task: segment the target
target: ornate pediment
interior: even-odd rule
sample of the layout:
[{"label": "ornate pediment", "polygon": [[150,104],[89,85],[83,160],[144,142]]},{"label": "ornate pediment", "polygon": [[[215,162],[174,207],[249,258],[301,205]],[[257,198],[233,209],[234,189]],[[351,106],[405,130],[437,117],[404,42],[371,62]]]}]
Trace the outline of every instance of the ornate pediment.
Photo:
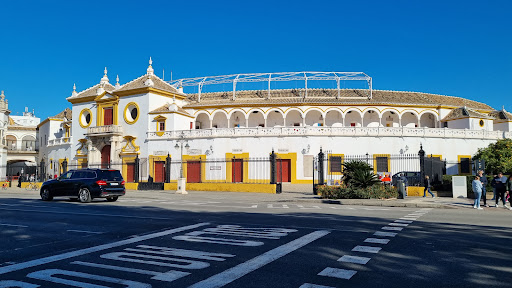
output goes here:
[{"label": "ornate pediment", "polygon": [[78,140],[80,146],[79,147],[76,152],[76,156],[87,156],[88,154],[88,150],[87,139],[82,139]]},{"label": "ornate pediment", "polygon": [[124,136],[125,142],[126,142],[124,147],[121,149],[122,153],[129,154],[138,154],[140,147],[135,144],[136,137],[130,136]]}]

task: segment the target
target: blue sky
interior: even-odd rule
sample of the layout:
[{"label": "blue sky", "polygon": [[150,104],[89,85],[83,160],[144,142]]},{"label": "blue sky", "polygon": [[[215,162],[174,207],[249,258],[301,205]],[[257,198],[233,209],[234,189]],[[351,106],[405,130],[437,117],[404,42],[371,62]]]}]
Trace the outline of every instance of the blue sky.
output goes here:
[{"label": "blue sky", "polygon": [[43,119],[72,106],[64,99],[71,95],[73,82],[79,91],[98,83],[106,65],[111,83],[115,83],[115,76],[119,75],[122,84],[146,73],[149,55],[153,58],[155,73],[161,77],[164,68],[168,80],[172,69],[174,79],[180,78],[241,73],[311,71],[362,71],[373,77],[374,89],[427,92],[462,97],[483,102],[497,108],[504,107],[512,112],[510,81],[512,77],[512,25],[510,19],[512,1],[260,1],[0,1],[0,90],[5,90],[12,116],[21,113],[26,105]]}]

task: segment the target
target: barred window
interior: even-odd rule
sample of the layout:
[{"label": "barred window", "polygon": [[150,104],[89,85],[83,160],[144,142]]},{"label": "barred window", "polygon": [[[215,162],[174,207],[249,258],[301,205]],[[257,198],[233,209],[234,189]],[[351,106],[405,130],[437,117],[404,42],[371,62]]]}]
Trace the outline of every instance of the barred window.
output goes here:
[{"label": "barred window", "polygon": [[341,173],[342,171],[342,157],[340,156],[331,156],[329,157],[330,165],[330,172],[336,172]]},{"label": "barred window", "polygon": [[460,158],[460,173],[463,174],[470,174],[471,172],[470,158]]},{"label": "barred window", "polygon": [[377,172],[389,172],[388,161],[389,158],[387,157],[376,157],[376,164]]}]

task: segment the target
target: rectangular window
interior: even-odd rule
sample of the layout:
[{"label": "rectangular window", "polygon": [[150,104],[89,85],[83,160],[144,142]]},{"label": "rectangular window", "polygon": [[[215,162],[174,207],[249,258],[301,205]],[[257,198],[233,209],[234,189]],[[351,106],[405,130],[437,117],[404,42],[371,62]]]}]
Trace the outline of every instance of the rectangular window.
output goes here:
[{"label": "rectangular window", "polygon": [[353,121],[351,124],[351,127],[355,127],[356,125],[355,121],[354,123]]},{"label": "rectangular window", "polygon": [[331,156],[329,157],[330,165],[330,172],[341,173],[342,171],[342,157],[340,156]]},{"label": "rectangular window", "polygon": [[107,107],[109,108],[104,108],[104,125],[112,125],[113,123],[113,108],[111,107]]},{"label": "rectangular window", "polygon": [[389,157],[387,156],[377,156],[375,157],[376,167],[376,172],[389,172]]},{"label": "rectangular window", "polygon": [[157,131],[165,131],[165,122],[162,121],[158,123],[159,125],[158,124],[159,130]]},{"label": "rectangular window", "polygon": [[459,174],[471,174],[471,156],[459,156]]}]

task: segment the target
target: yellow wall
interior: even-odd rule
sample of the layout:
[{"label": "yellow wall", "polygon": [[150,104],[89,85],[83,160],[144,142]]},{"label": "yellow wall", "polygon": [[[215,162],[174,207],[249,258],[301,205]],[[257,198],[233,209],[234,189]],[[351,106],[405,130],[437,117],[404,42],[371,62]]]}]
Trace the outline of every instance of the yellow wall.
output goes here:
[{"label": "yellow wall", "polygon": [[[149,175],[154,178],[155,178],[154,163],[156,161],[166,161],[167,155],[161,156],[159,156],[149,155]],[[123,172],[125,169],[126,168],[123,168]],[[123,175],[125,175],[124,173]]]},{"label": "yellow wall", "polygon": [[128,190],[138,190],[138,187],[139,183],[125,183],[125,189]]},{"label": "yellow wall", "polygon": [[[136,155],[128,155],[130,156],[125,155],[121,155],[122,159],[122,175],[124,180],[126,181],[127,179],[127,163],[134,163],[136,158]],[[150,166],[151,164],[153,162],[150,162]],[[126,184],[128,184],[127,182]]]},{"label": "yellow wall", "polygon": [[[265,193],[276,194],[276,184],[252,184],[230,183],[186,183],[186,190],[193,191],[215,191],[238,192],[244,192]],[[164,190],[177,190],[177,183],[164,183]]]}]

